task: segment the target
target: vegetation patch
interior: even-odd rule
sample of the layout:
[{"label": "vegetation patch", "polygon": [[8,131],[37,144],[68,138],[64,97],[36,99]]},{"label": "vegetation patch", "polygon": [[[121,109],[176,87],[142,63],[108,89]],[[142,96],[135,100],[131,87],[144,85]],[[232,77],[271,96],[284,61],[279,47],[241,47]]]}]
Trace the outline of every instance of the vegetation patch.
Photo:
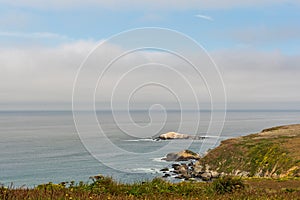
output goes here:
[{"label": "vegetation patch", "polygon": [[[300,152],[300,125],[292,125],[290,126],[284,126],[267,129],[260,133],[237,138],[235,138],[223,141],[220,146],[208,152],[208,154],[203,158],[199,160],[198,164],[203,166],[208,165],[213,169],[227,174],[236,175],[240,174],[249,176],[268,177],[276,178],[286,176],[300,176],[300,164],[299,160]],[[268,134],[263,133],[268,131]],[[274,135],[272,131],[276,132]]]},{"label": "vegetation patch", "polygon": [[59,184],[49,183],[40,185],[34,188],[15,188],[12,186],[6,187],[0,184],[0,200],[14,200],[57,199],[65,200],[84,199],[115,199],[119,200],[134,199],[298,199],[300,195],[300,180],[292,179],[288,179],[279,181],[266,179],[246,179],[230,177],[223,177],[212,182],[205,183],[203,182],[189,182],[171,183],[159,178],[156,178],[150,181],[127,184],[115,182],[112,178],[99,175],[92,178],[92,182],[88,183],[81,182],[77,183],[73,182],[63,182]]},{"label": "vegetation patch", "polygon": [[237,190],[245,189],[244,188],[245,186],[241,178],[236,178],[228,176],[226,177],[222,177],[216,180],[212,183],[212,187],[216,193],[220,194],[231,193]]}]

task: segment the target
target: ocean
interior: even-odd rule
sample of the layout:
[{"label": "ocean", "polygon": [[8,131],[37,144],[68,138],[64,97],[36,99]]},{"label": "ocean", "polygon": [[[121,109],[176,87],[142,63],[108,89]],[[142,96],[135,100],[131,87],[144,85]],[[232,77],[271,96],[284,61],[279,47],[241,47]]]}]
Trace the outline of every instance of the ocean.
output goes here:
[{"label": "ocean", "polygon": [[[223,121],[223,112],[219,111],[214,113],[213,124],[211,120],[212,114],[208,111],[179,111],[173,110],[163,113],[159,111],[150,113],[146,111],[139,110],[128,113],[121,110],[114,113],[107,111],[98,111],[94,113],[81,111],[76,113],[74,122],[72,111],[0,111],[0,183],[6,185],[33,187],[39,184],[50,182],[58,183],[64,181],[89,181],[89,177],[99,174],[110,176],[116,181],[127,182],[145,181],[162,175],[159,170],[171,164],[160,159],[168,153],[188,149],[195,151],[203,155],[207,150],[215,147],[224,139],[245,135],[258,132],[265,128],[282,125],[300,123],[300,111],[263,111],[259,110],[255,111],[227,111],[225,121]],[[169,131],[208,136],[206,140],[189,140],[157,141],[152,139],[159,135]],[[90,120],[91,115],[97,119],[97,125],[94,120]],[[221,132],[215,131],[220,129]]]}]

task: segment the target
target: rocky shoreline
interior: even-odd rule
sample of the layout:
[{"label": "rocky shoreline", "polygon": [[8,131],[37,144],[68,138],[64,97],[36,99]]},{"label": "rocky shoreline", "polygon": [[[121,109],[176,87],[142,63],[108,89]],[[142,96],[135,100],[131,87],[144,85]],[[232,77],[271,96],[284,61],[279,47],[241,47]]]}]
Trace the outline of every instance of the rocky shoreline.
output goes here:
[{"label": "rocky shoreline", "polygon": [[200,181],[210,181],[221,176],[225,175],[226,174],[221,174],[216,171],[210,169],[209,165],[202,166],[197,164],[197,161],[201,158],[199,154],[196,153],[189,150],[184,150],[177,153],[171,153],[167,154],[165,158],[162,158],[162,160],[177,162],[172,164],[170,168],[166,167],[160,170],[163,174],[162,178],[172,178],[172,177],[176,179]]},{"label": "rocky shoreline", "polygon": [[226,174],[221,174],[216,171],[210,169],[209,166],[202,167],[197,165],[191,161],[188,163],[173,163],[171,169],[168,168],[164,168],[160,170],[164,173],[163,178],[173,177],[176,179],[188,180],[193,181],[211,181],[216,178],[220,178],[218,177],[223,176]]},{"label": "rocky shoreline", "polygon": [[232,173],[219,172],[213,169],[208,165],[206,164],[205,166],[199,165],[196,160],[190,160],[189,162],[183,163],[173,163],[170,168],[166,167],[160,170],[163,173],[162,178],[172,178],[179,179],[187,181],[205,181],[203,182],[212,181],[220,177],[228,176],[243,177],[250,177],[250,173],[249,172],[237,170]]},{"label": "rocky shoreline", "polygon": [[200,155],[189,150],[184,150],[180,152],[167,154],[165,161],[173,162],[172,167],[162,169],[163,178],[172,178],[184,180],[201,181],[212,181],[212,180],[226,175],[242,177],[264,177],[271,178],[294,177],[300,177],[300,125],[289,125],[265,129],[259,133],[225,140],[216,148],[208,152],[204,157],[200,157]]}]

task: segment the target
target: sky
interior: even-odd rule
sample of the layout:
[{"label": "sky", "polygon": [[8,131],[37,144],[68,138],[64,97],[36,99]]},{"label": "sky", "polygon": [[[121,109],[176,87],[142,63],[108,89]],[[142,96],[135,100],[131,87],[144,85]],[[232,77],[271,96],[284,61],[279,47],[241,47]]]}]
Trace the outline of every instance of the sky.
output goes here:
[{"label": "sky", "polygon": [[[195,64],[204,72],[205,77],[199,78],[189,66],[181,60],[164,51],[145,51],[137,52],[121,59],[109,70],[99,87],[90,81],[97,73],[91,70],[83,77],[81,91],[95,90],[95,100],[99,109],[109,108],[113,99],[113,104],[121,109],[130,104],[133,108],[142,109],[161,104],[168,108],[178,108],[182,105],[190,109],[195,109],[193,91],[199,100],[198,104],[202,109],[209,108],[212,98],[215,105],[226,103],[229,109],[285,109],[300,110],[300,0],[261,0],[243,1],[229,0],[219,1],[189,0],[160,1],[154,0],[115,0],[109,1],[97,0],[55,0],[51,1],[33,0],[0,0],[0,110],[70,110],[72,106],[72,96],[81,64],[104,42],[105,53],[89,62],[98,64],[98,73],[104,69],[102,61],[130,48],[129,40],[123,39],[116,43],[107,40],[129,31],[146,27],[156,27],[186,36],[204,48],[198,57],[209,55],[216,65],[219,74],[206,73],[204,66],[213,68],[212,63],[205,62],[205,58]],[[187,45],[174,40],[174,46],[184,47],[188,57],[197,58],[195,51]],[[77,94],[76,100],[82,104],[82,109],[91,102],[83,92]],[[132,71],[135,66],[148,63],[147,67]],[[156,36],[144,34],[144,37],[151,37],[155,45]],[[219,90],[221,86],[213,83],[223,83],[224,91]],[[157,35],[168,41],[168,35]],[[152,64],[153,59],[163,65]],[[166,63],[172,68],[163,68]],[[144,85],[145,80],[153,84]],[[111,93],[116,88],[116,94]],[[162,86],[161,81],[166,87]]]}]

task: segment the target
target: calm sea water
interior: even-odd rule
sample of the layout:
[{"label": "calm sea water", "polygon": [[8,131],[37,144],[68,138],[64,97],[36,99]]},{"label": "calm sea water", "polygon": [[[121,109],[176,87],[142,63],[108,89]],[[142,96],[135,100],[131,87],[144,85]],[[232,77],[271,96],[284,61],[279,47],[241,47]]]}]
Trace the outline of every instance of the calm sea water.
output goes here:
[{"label": "calm sea water", "polygon": [[[111,176],[116,180],[124,182],[142,181],[161,175],[159,170],[170,164],[160,160],[163,156],[170,152],[175,152],[187,148],[202,153],[218,144],[223,139],[254,133],[269,127],[287,124],[300,123],[300,111],[228,111],[224,126],[221,133],[213,132],[218,129],[208,129],[211,120],[211,113],[207,111],[197,112],[187,112],[171,111],[167,113],[138,111],[131,112],[129,118],[126,112],[118,112],[113,116],[109,111],[97,111],[97,118],[101,129],[97,129],[94,121],[90,120],[91,112],[79,112],[76,123],[79,134],[76,129],[73,118],[72,112],[66,111],[1,111],[0,116],[0,183],[7,185],[12,182],[16,186],[26,185],[30,187],[39,184],[51,181],[57,183],[64,181],[88,181],[90,176],[101,174]],[[185,133],[204,135],[209,132],[210,139],[193,141],[189,140],[163,141],[155,141],[150,138],[169,131],[179,131]],[[213,118],[214,123],[210,124],[218,128],[223,126],[222,113],[216,113]],[[196,118],[200,113],[200,119]]]}]

